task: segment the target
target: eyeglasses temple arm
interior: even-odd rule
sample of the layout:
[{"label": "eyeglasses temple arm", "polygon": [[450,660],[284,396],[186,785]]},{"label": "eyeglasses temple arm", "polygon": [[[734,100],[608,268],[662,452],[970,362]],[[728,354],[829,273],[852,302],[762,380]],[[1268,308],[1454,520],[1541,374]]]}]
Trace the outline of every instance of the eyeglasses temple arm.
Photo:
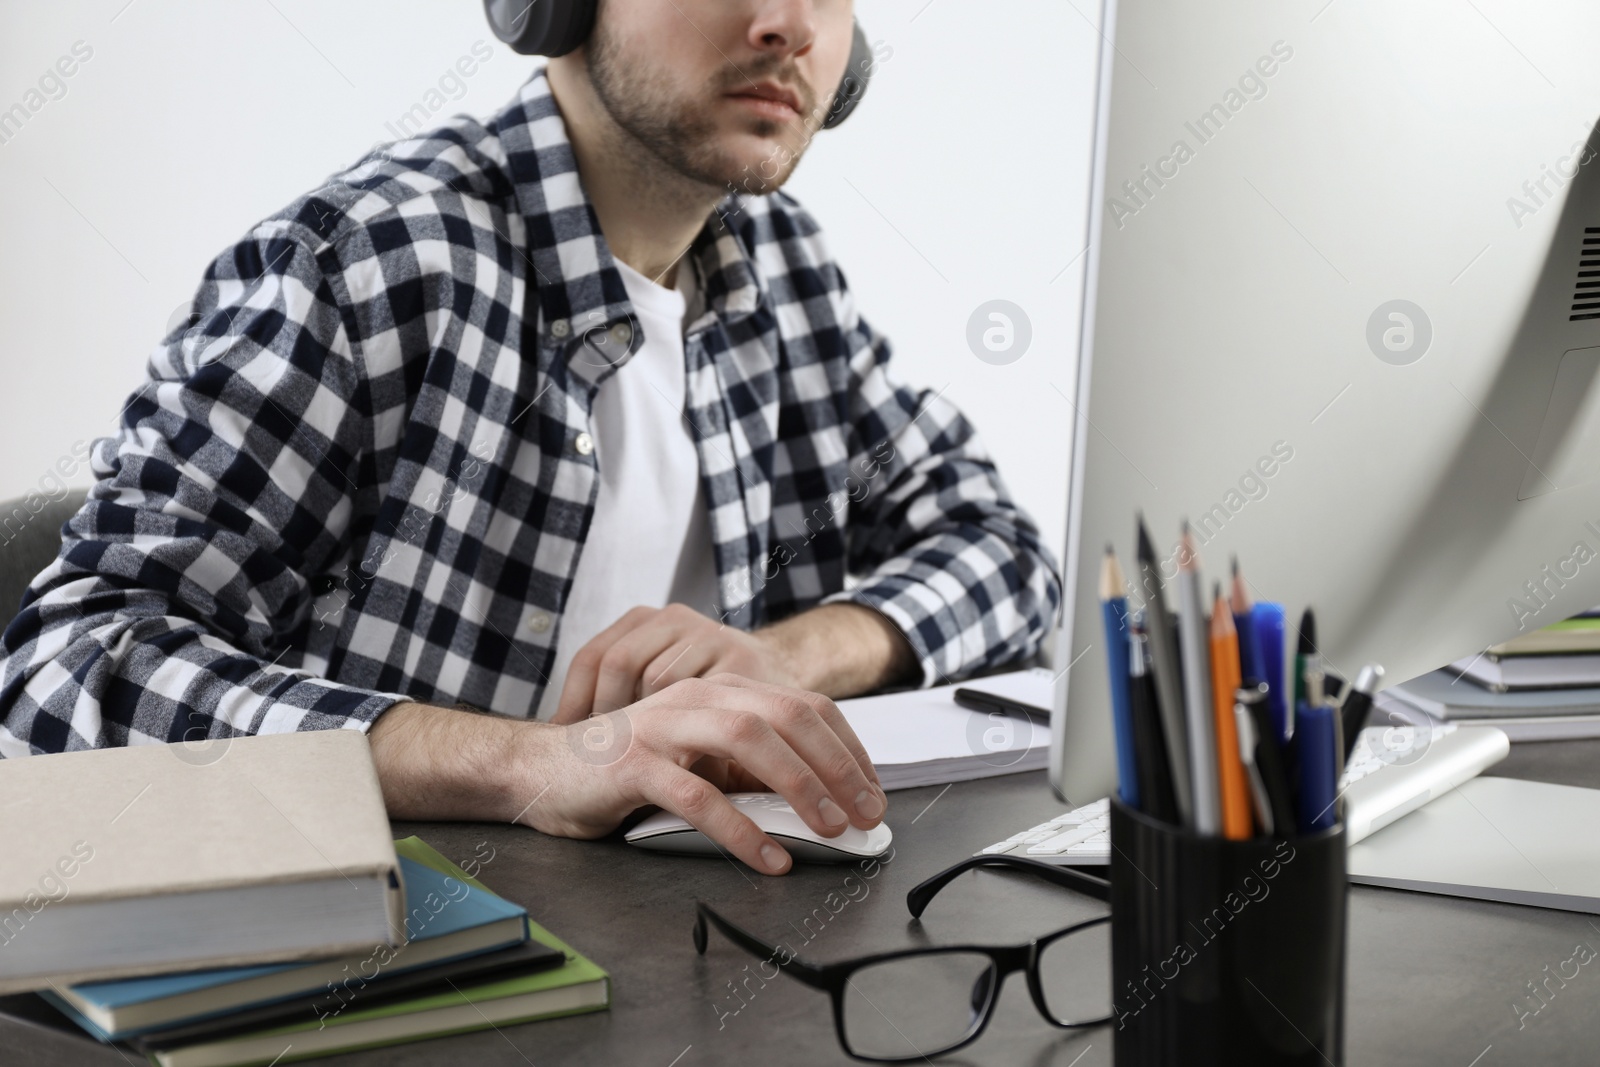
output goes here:
[{"label": "eyeglasses temple arm", "polygon": [[1034,875],[1060,886],[1076,890],[1103,901],[1110,900],[1110,883],[1105,879],[1070,868],[1060,867],[1021,857],[1002,855],[970,857],[935,875],[910,890],[907,895],[908,910],[914,918],[919,917],[938,892],[962,873],[980,867],[998,867]]},{"label": "eyeglasses temple arm", "polygon": [[697,916],[694,931],[694,942],[698,952],[704,954],[707,947],[707,923],[714,925],[734,943],[748,952],[771,962],[804,983],[819,988],[828,988],[823,976],[827,968],[799,960],[787,947],[771,945],[722,917],[702,901],[696,901]]}]

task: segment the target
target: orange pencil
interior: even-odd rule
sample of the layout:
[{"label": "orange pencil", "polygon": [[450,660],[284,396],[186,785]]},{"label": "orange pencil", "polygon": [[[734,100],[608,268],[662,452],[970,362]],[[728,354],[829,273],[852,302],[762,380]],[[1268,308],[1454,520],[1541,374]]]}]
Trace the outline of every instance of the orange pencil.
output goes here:
[{"label": "orange pencil", "polygon": [[1216,583],[1209,638],[1217,748],[1223,836],[1228,839],[1241,840],[1250,838],[1253,832],[1248,785],[1239,751],[1234,711],[1235,693],[1241,682],[1238,640],[1229,603],[1223,599],[1220,583]]}]

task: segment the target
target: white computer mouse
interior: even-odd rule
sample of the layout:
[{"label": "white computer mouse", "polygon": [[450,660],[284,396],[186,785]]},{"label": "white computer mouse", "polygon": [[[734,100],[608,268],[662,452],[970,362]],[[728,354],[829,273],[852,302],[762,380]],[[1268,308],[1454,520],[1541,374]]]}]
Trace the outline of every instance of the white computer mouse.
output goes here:
[{"label": "white computer mouse", "polygon": [[[891,846],[892,833],[885,823],[865,831],[849,825],[838,837],[823,837],[812,830],[781,795],[772,793],[728,793],[729,800],[796,859],[814,862],[847,862],[882,856]],[[722,855],[726,852],[679,816],[663,811],[647,817],[625,834],[625,841],[638,847],[662,852],[687,855]]]}]

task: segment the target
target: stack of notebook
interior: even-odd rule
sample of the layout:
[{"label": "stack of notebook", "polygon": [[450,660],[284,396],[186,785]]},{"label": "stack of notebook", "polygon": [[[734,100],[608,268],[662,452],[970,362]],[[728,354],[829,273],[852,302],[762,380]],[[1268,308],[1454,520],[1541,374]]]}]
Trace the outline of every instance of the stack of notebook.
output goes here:
[{"label": "stack of notebook", "polygon": [[523,908],[503,900],[414,836],[395,843],[404,874],[409,943],[392,954],[380,948],[342,958],[295,965],[220,969],[135,980],[87,984],[49,991],[43,995],[88,1032],[105,1041],[124,1041],[162,1067],[211,1067],[295,1060],[603,1009],[610,1003],[608,974],[528,918]]},{"label": "stack of notebook", "polygon": [[145,746],[0,761],[0,991],[33,990],[93,1037],[130,1047],[163,1067],[282,1063],[338,1052],[605,1008],[609,1002],[608,975],[417,838],[392,842],[365,736],[347,730],[231,739],[222,747]]},{"label": "stack of notebook", "polygon": [[113,748],[0,760],[0,912],[6,919],[0,956],[0,992],[217,966],[291,961],[404,943],[399,869],[367,739],[353,730],[233,738],[196,747],[181,744]]},{"label": "stack of notebook", "polygon": [[1565,740],[1600,736],[1600,613],[1600,608],[1493,646],[1478,655],[1452,663],[1449,667],[1385,689],[1373,702],[1379,718],[1417,723],[1426,718],[1499,728],[1513,741]]},{"label": "stack of notebook", "polygon": [[1375,696],[1373,723],[1397,722],[1421,725],[1426,719],[1498,727],[1512,742],[1590,738],[1600,736],[1600,688],[1544,689],[1494,692],[1468,682],[1450,667],[1390,687]]},{"label": "stack of notebook", "polygon": [[[1046,765],[1049,751],[1049,710],[1053,702],[1053,683],[1050,671],[1036,668],[987,676],[966,683],[838,701],[840,710],[870,756],[885,789],[900,789],[956,782],[1039,769]],[[1012,703],[1040,709],[1037,714],[985,714],[957,704],[954,691],[964,687],[999,696]]]},{"label": "stack of notebook", "polygon": [[1555,688],[1600,688],[1600,611],[1592,611],[1490,647],[1479,655],[1458,661],[1450,666],[1456,674],[1485,688],[1498,692]]}]

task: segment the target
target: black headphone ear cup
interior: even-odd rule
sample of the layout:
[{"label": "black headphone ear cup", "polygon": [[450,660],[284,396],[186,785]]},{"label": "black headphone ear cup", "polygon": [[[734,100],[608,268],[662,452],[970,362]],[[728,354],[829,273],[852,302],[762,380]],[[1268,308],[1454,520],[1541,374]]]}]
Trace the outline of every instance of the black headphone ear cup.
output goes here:
[{"label": "black headphone ear cup", "polygon": [[858,105],[867,88],[874,64],[873,52],[858,21],[853,24],[852,45],[848,63],[822,128],[831,129],[843,123]]},{"label": "black headphone ear cup", "polygon": [[496,37],[520,54],[555,57],[571,52],[584,42],[593,27],[597,0],[484,0],[486,16]]}]

